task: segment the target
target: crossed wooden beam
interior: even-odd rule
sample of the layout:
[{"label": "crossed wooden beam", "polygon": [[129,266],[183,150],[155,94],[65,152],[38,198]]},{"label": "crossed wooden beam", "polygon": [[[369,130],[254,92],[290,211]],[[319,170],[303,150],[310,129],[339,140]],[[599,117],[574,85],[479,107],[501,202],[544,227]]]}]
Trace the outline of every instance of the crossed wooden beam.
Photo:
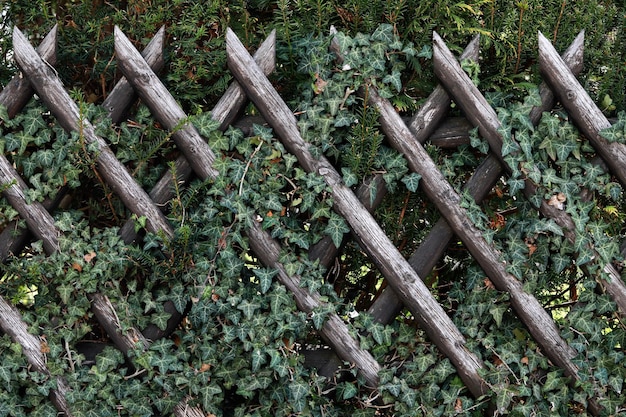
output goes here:
[{"label": "crossed wooden beam", "polygon": [[[481,165],[466,186],[472,195],[480,201],[502,174],[510,170],[500,156],[501,140],[497,132],[499,124],[494,112],[464,73],[439,37],[435,33],[435,72],[446,88],[438,86],[407,128],[388,101],[379,97],[373,87],[369,88],[368,100],[380,110],[382,127],[393,146],[405,155],[411,169],[421,174],[424,190],[443,215],[423,244],[407,262],[368,212],[368,197],[360,197],[343,184],[342,178],[325,158],[313,158],[300,134],[295,117],[265,76],[274,66],[274,34],[270,35],[252,58],[231,30],[226,35],[229,67],[239,83],[233,83],[211,114],[226,129],[249,97],[289,150],[296,156],[304,169],[322,176],[332,191],[335,210],[349,222],[354,237],[375,262],[392,288],[376,300],[370,311],[380,322],[390,322],[403,304],[411,311],[429,337],[452,362],[471,393],[477,397],[488,393],[489,387],[479,374],[483,366],[481,360],[464,347],[465,339],[419,278],[427,275],[455,232],[498,288],[509,293],[513,307],[548,357],[574,379],[578,379],[577,368],[571,361],[575,353],[561,337],[552,319],[532,295],[524,291],[518,280],[507,272],[493,249],[459,206],[460,199],[421,146],[445,115],[450,91],[469,119],[490,142],[492,153]],[[10,115],[16,115],[32,93],[30,83],[61,125],[68,131],[81,129],[89,142],[98,145],[96,169],[133,213],[146,218],[148,231],[170,235],[174,230],[158,207],[172,198],[173,182],[171,175],[165,175],[149,194],[140,188],[89,124],[80,120],[76,105],[69,97],[49,64],[54,64],[54,29],[36,52],[19,30],[14,30],[15,57],[26,77],[16,79],[0,93],[0,104],[7,107]],[[163,30],[159,32],[141,56],[117,27],[115,31],[116,53],[124,77],[103,104],[114,122],[119,121],[137,93],[163,125],[174,132],[173,137],[183,154],[176,162],[177,181],[187,181],[193,173],[201,178],[215,178],[218,174],[211,166],[216,157],[156,75],[163,41]],[[598,132],[610,124],[593,104],[568,68],[578,72],[582,64],[582,33],[561,59],[546,39],[540,36],[540,60],[545,77],[576,121],[579,107],[592,110],[583,113],[584,132],[624,184],[623,145],[604,143]],[[23,194],[27,186],[3,155],[0,159],[0,182],[13,184],[4,193],[49,254],[57,250],[59,233],[47,209],[53,210],[38,203],[27,204]],[[309,313],[323,304],[319,295],[299,286],[300,277],[289,275],[278,260],[280,247],[258,223],[251,221],[252,227],[247,231],[252,249],[263,263],[278,271],[277,278],[292,292],[299,309]],[[330,315],[320,332],[340,359],[354,364],[363,378],[374,390],[377,385],[380,365],[349,333],[347,326],[337,315]],[[122,333],[114,318],[114,306],[102,295],[94,294],[91,299],[94,313],[115,344],[125,353],[135,347],[138,340],[147,348],[151,340],[167,335],[155,329]],[[23,346],[29,362],[40,372],[48,374],[37,337],[28,333],[16,309],[0,297],[0,328]],[[613,279],[603,283],[622,311],[626,311],[626,292],[618,273],[608,264],[605,269]],[[72,415],[63,398],[67,385],[59,377],[57,390],[50,394],[59,412]],[[563,211],[553,212],[547,203],[538,208],[566,230],[572,224]],[[535,120],[555,103],[550,90],[545,84],[542,90],[543,103],[535,111]],[[332,246],[326,242],[311,251],[325,263],[334,257]],[[120,231],[128,243],[136,237],[130,221]],[[201,415],[202,411],[180,404],[177,415]],[[476,39],[466,51],[467,56],[477,55]],[[599,406],[590,400],[590,412],[599,413]],[[175,327],[177,316],[170,320]],[[528,185],[528,194],[535,191]]]}]

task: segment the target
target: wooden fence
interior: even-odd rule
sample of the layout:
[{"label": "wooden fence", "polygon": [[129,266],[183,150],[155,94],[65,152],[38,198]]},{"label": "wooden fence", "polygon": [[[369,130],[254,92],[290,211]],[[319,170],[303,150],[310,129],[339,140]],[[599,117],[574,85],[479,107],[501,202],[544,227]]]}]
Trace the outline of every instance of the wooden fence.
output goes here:
[{"label": "wooden fence", "polygon": [[[410,169],[422,177],[420,185],[443,216],[413,255],[406,261],[370,214],[386,193],[381,178],[372,178],[378,189],[376,201],[369,201],[369,185],[363,185],[355,192],[344,184],[341,176],[325,157],[314,157],[301,136],[295,116],[267,79],[275,64],[275,34],[271,34],[252,58],[232,31],[226,31],[228,65],[236,80],[211,112],[222,130],[231,125],[249,99],[306,171],[322,175],[331,191],[335,211],[346,219],[358,244],[371,258],[390,285],[368,310],[377,322],[389,323],[404,306],[409,309],[432,342],[451,360],[469,391],[477,398],[490,390],[480,374],[485,364],[464,346],[466,340],[420,278],[428,275],[454,234],[461,240],[498,290],[509,293],[511,306],[548,358],[574,380],[579,378],[577,367],[572,360],[576,352],[564,341],[550,315],[500,261],[498,252],[489,244],[461,206],[459,197],[421,145],[442,126],[451,97],[490,145],[491,151],[465,186],[477,202],[482,200],[500,177],[512,171],[500,154],[503,141],[497,116],[438,35],[434,35],[434,62],[436,75],[441,82],[407,126],[387,100],[379,96],[373,86],[368,87],[367,100],[379,110],[381,126],[390,143],[407,158]],[[0,105],[5,106],[11,117],[17,114],[35,92],[66,131],[81,131],[87,143],[98,149],[95,158],[98,173],[135,216],[145,217],[147,230],[171,236],[174,232],[160,208],[173,197],[173,177],[167,173],[148,194],[136,182],[91,125],[81,119],[77,104],[71,99],[54,70],[56,27],[35,50],[18,29],[14,30],[14,56],[22,72],[0,92]],[[164,127],[170,130],[182,156],[174,162],[178,182],[183,183],[194,174],[200,178],[215,178],[219,173],[211,167],[216,157],[155,73],[163,67],[164,30],[159,31],[141,55],[119,29],[115,28],[116,60],[124,75],[103,104],[115,124],[121,120],[138,95]],[[598,132],[610,125],[574,77],[582,69],[582,32],[561,57],[540,34],[539,57],[541,72],[547,83],[541,86],[542,105],[534,108],[530,119],[537,125],[542,112],[550,110],[558,98],[614,175],[626,185],[626,146],[605,141]],[[5,156],[0,156],[0,184],[13,184],[4,189],[4,195],[29,227],[16,235],[12,226],[0,235],[0,257],[19,252],[32,233],[49,254],[58,250],[59,232],[50,213],[58,207],[58,201],[27,203],[27,185]],[[372,389],[377,387],[378,373],[383,366],[349,333],[347,324],[336,314],[331,314],[319,333],[333,350],[319,366],[321,374],[330,375],[341,361],[351,362]],[[91,295],[92,312],[115,345],[125,354],[140,342],[147,348],[151,342],[167,335],[180,323],[181,315],[170,302],[165,307],[172,315],[164,332],[153,326],[141,332],[137,328],[123,331],[116,319],[115,306],[102,294]],[[255,221],[247,232],[252,250],[265,265],[278,271],[276,277],[292,293],[300,310],[310,313],[323,304],[321,296],[299,286],[299,277],[290,275],[279,261],[280,245]],[[0,297],[0,329],[22,346],[24,355],[34,370],[49,375],[39,337],[29,332],[17,309]],[[621,312],[626,312],[626,287],[612,264],[604,267],[610,279],[603,284]],[[537,210],[560,225],[568,239],[574,239],[574,223],[568,214],[542,201]],[[328,237],[311,249],[311,256],[329,266],[338,252]],[[57,378],[57,388],[49,394],[58,411],[68,416],[73,415],[65,400],[67,386],[62,378]],[[131,242],[137,237],[131,220],[119,231],[125,242]],[[202,416],[203,411],[181,403],[176,410],[177,415]],[[461,58],[478,57],[478,39],[471,41]],[[526,181],[524,191],[529,198],[536,192],[533,182]],[[597,415],[601,408],[593,399],[588,406],[590,412]],[[461,124],[462,135],[467,135],[467,124]]]}]

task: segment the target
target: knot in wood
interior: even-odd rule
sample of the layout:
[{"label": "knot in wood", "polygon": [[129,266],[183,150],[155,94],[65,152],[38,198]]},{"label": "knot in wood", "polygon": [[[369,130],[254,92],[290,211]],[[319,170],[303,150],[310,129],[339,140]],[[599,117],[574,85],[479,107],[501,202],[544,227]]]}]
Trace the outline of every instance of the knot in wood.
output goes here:
[{"label": "knot in wood", "polygon": [[575,90],[568,90],[566,93],[566,98],[571,101],[575,100],[577,95]]}]

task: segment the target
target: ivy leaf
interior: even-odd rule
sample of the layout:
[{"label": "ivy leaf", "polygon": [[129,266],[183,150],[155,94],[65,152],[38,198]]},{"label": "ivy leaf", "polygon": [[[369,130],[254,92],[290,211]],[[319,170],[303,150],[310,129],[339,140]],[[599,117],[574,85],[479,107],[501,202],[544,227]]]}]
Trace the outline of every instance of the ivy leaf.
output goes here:
[{"label": "ivy leaf", "polygon": [[287,306],[292,304],[292,299],[283,286],[281,285],[276,288],[269,296],[270,300],[270,307],[272,312],[276,314],[284,310],[283,306]]},{"label": "ivy leaf", "polygon": [[21,144],[21,141],[15,134],[9,133],[4,136],[4,147],[5,151],[10,152],[11,152],[19,148]]},{"label": "ivy leaf", "polygon": [[196,116],[192,117],[192,122],[200,134],[205,137],[210,137],[213,132],[219,128],[220,122],[213,119],[211,113],[207,112]]},{"label": "ivy leaf", "polygon": [[519,178],[517,179],[509,179],[507,182],[509,186],[509,191],[511,195],[516,195],[519,191],[524,189],[525,185],[525,183],[523,179]]},{"label": "ivy leaf", "polygon": [[340,216],[334,212],[331,212],[331,215],[327,224],[325,228],[325,233],[331,237],[333,243],[336,247],[340,247],[342,242],[344,233],[350,232],[350,228],[348,226],[345,220]]},{"label": "ivy leaf", "polygon": [[605,129],[603,129],[599,132],[600,136],[607,140],[610,143],[614,142],[618,142],[623,143],[624,139],[624,127],[622,123],[617,123],[612,126]]},{"label": "ivy leaf", "polygon": [[495,321],[497,326],[500,327],[502,320],[504,314],[508,308],[509,307],[505,304],[494,304],[489,308],[489,313],[491,314]]},{"label": "ivy leaf", "polygon": [[67,305],[75,289],[75,285],[66,284],[62,284],[57,287],[57,292],[58,292],[62,302]]},{"label": "ivy leaf", "polygon": [[55,157],[54,152],[50,149],[46,149],[37,152],[37,159],[41,167],[49,167],[53,165]]},{"label": "ivy leaf", "polygon": [[422,176],[414,172],[410,174],[405,176],[402,180],[402,181],[410,192],[416,192],[418,188],[421,177]]},{"label": "ivy leaf", "polygon": [[385,44],[390,44],[394,41],[393,26],[390,24],[380,24],[375,30],[372,34],[370,38],[373,40],[378,41]]},{"label": "ivy leaf", "polygon": [[[501,154],[503,157],[509,154],[516,152],[520,149],[518,144],[511,138],[509,137],[510,138],[503,137],[502,147]],[[509,135],[510,137],[510,132]]]},{"label": "ivy leaf", "polygon": [[350,187],[358,183],[358,179],[356,175],[352,172],[350,168],[344,167],[342,167],[342,174],[343,180],[346,186]]},{"label": "ivy leaf", "polygon": [[30,109],[23,117],[22,125],[26,134],[30,136],[34,136],[40,129],[46,129],[47,127],[45,122],[41,116],[40,112],[34,109]]},{"label": "ivy leaf", "polygon": [[221,266],[220,270],[225,278],[231,278],[238,277],[240,273],[241,269],[243,265],[243,261],[233,254],[228,255],[224,256],[220,259]]},{"label": "ivy leaf", "polygon": [[548,373],[546,380],[543,387],[543,391],[546,392],[552,391],[558,389],[563,383],[562,379],[559,375],[559,371],[553,371]]},{"label": "ivy leaf", "polygon": [[551,259],[554,272],[558,274],[571,264],[571,258],[568,256],[564,255],[560,253],[556,253],[556,254],[551,255],[550,259]]},{"label": "ivy leaf", "polygon": [[336,390],[337,400],[347,400],[351,398],[355,397],[358,392],[358,389],[354,383],[346,382],[342,382],[337,385]]},{"label": "ivy leaf", "polygon": [[277,274],[278,271],[274,269],[259,268],[254,270],[254,274],[259,278],[260,290],[263,295],[270,289],[272,282],[273,277]]},{"label": "ivy leaf", "polygon": [[198,392],[201,397],[202,401],[203,407],[206,410],[210,409],[215,403],[214,396],[221,394],[222,390],[221,390],[220,386],[214,383],[210,383],[199,388]]},{"label": "ivy leaf", "polygon": [[260,369],[261,365],[266,364],[267,360],[265,353],[260,349],[254,349],[252,352],[251,356],[252,372],[256,372]]},{"label": "ivy leaf", "polygon": [[390,84],[395,87],[397,92],[400,92],[402,89],[402,84],[401,80],[400,73],[399,71],[392,71],[392,73],[387,75],[383,78],[383,83]]},{"label": "ivy leaf", "polygon": [[436,363],[436,361],[433,355],[419,355],[414,358],[414,362],[416,363],[417,367],[417,368],[421,373],[426,372],[427,369],[432,365]]},{"label": "ivy leaf", "polygon": [[247,319],[251,319],[254,315],[255,311],[260,308],[260,304],[244,299],[245,300],[241,301],[237,307],[237,309],[242,311],[244,315]]},{"label": "ivy leaf", "polygon": [[309,390],[308,385],[302,382],[295,381],[288,385],[289,396],[292,401],[296,402],[304,398],[307,394]]},{"label": "ivy leaf", "polygon": [[349,113],[344,111],[340,111],[338,115],[335,117],[334,122],[334,126],[339,128],[340,127],[347,127],[351,125],[355,120],[354,116],[353,116]]},{"label": "ivy leaf", "polygon": [[171,314],[165,311],[161,311],[156,313],[151,316],[152,321],[157,327],[163,331],[166,329],[169,318],[170,320]]},{"label": "ivy leaf", "polygon": [[230,149],[229,139],[226,135],[220,134],[218,135],[210,135],[209,139],[210,149],[218,151],[226,151]]},{"label": "ivy leaf", "polygon": [[0,363],[0,380],[4,380],[5,384],[5,386],[7,386],[9,391],[11,391],[11,382],[15,368],[16,368],[14,364],[10,363],[2,362],[4,363]]},{"label": "ivy leaf", "polygon": [[615,201],[619,201],[622,193],[622,188],[618,183],[614,182],[609,182],[605,187],[605,191],[607,195],[609,195],[611,199]]}]

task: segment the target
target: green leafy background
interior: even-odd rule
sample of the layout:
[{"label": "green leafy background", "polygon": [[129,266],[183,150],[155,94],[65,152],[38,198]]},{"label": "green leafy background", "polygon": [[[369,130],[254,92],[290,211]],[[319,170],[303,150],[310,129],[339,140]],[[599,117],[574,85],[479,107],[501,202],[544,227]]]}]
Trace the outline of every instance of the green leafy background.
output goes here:
[{"label": "green leafy background", "polygon": [[[131,119],[112,126],[99,105],[120,76],[113,54],[112,27],[118,24],[140,48],[164,24],[168,38],[167,67],[161,77],[216,153],[217,179],[181,185],[166,210],[176,232],[172,240],[147,232],[139,244],[123,244],[118,230],[131,215],[96,173],[92,151],[78,134],[65,133],[37,98],[13,119],[0,114],[0,147],[31,187],[27,197],[34,202],[54,198],[62,187],[68,193],[63,209],[53,213],[62,234],[59,251],[46,257],[41,242],[34,242],[2,264],[1,294],[18,306],[30,330],[44,339],[50,378],[32,371],[18,346],[7,335],[0,336],[0,416],[57,415],[47,396],[60,376],[69,386],[68,403],[76,416],[145,416],[170,414],[183,399],[215,416],[472,415],[585,415],[587,402],[594,395],[609,416],[624,410],[624,325],[611,299],[603,292],[603,264],[612,263],[621,270],[624,211],[622,185],[595,161],[596,153],[561,108],[545,113],[536,127],[527,116],[537,101],[536,31],[554,37],[557,50],[564,50],[580,29],[586,31],[585,70],[580,80],[614,125],[601,134],[609,141],[623,143],[625,135],[623,5],[609,1],[567,2],[522,1],[517,3],[423,1],[363,2],[257,0],[243,3],[180,1],[94,2],[9,2],[0,18],[0,84],[4,86],[17,71],[11,57],[10,30],[15,23],[36,42],[56,23],[60,24],[58,71],[80,108],[140,184],[149,190],[162,175],[175,175],[172,163],[178,152],[167,132],[141,103],[133,107]],[[460,242],[453,240],[425,283],[467,339],[467,348],[484,361],[490,395],[473,399],[451,364],[419,328],[411,314],[403,310],[389,325],[376,322],[365,312],[386,284],[374,265],[349,236],[347,224],[335,211],[324,179],[304,171],[249,104],[244,114],[253,121],[219,131],[209,112],[232,78],[225,67],[224,29],[231,27],[251,50],[273,29],[278,29],[278,66],[271,80],[297,116],[300,132],[316,155],[326,155],[352,188],[379,174],[388,192],[374,215],[404,256],[410,256],[440,215],[420,190],[420,176],[409,171],[405,159],[387,143],[375,112],[356,92],[371,84],[406,118],[414,113],[436,84],[432,69],[431,31],[437,30],[457,54],[475,33],[481,34],[481,62],[464,66],[497,111],[504,140],[503,153],[514,173],[500,181],[480,205],[460,190],[489,149],[475,130],[464,145],[451,149],[426,144],[426,150],[463,198],[462,206],[502,255],[502,261],[552,315],[564,339],[576,350],[581,379],[574,385],[544,355],[511,310],[507,295],[496,290]],[[303,352],[324,344],[317,333],[330,313],[337,313],[348,323],[351,334],[383,365],[378,391],[371,391],[348,363],[327,379],[307,363]],[[113,347],[91,313],[89,297],[99,291],[114,303],[122,329],[165,328],[170,317],[163,304],[169,300],[186,317],[173,333],[125,356]],[[292,297],[250,250],[246,230],[256,221],[282,245],[280,260],[289,274],[300,276],[301,286],[318,292],[327,304],[310,314],[299,312]],[[537,202],[563,195],[562,207],[574,220],[576,240],[569,242],[558,225],[537,213]],[[309,260],[307,251],[326,236],[341,250],[330,269]],[[5,199],[1,199],[0,222],[25,224]],[[527,201],[521,190],[528,179],[539,188],[534,200]],[[338,63],[329,48],[335,38],[344,60]],[[85,353],[85,344],[105,348],[95,356]],[[331,23],[340,31],[333,38],[328,34]],[[371,202],[377,197],[375,188],[368,187]],[[454,105],[450,115],[461,115]]]}]

